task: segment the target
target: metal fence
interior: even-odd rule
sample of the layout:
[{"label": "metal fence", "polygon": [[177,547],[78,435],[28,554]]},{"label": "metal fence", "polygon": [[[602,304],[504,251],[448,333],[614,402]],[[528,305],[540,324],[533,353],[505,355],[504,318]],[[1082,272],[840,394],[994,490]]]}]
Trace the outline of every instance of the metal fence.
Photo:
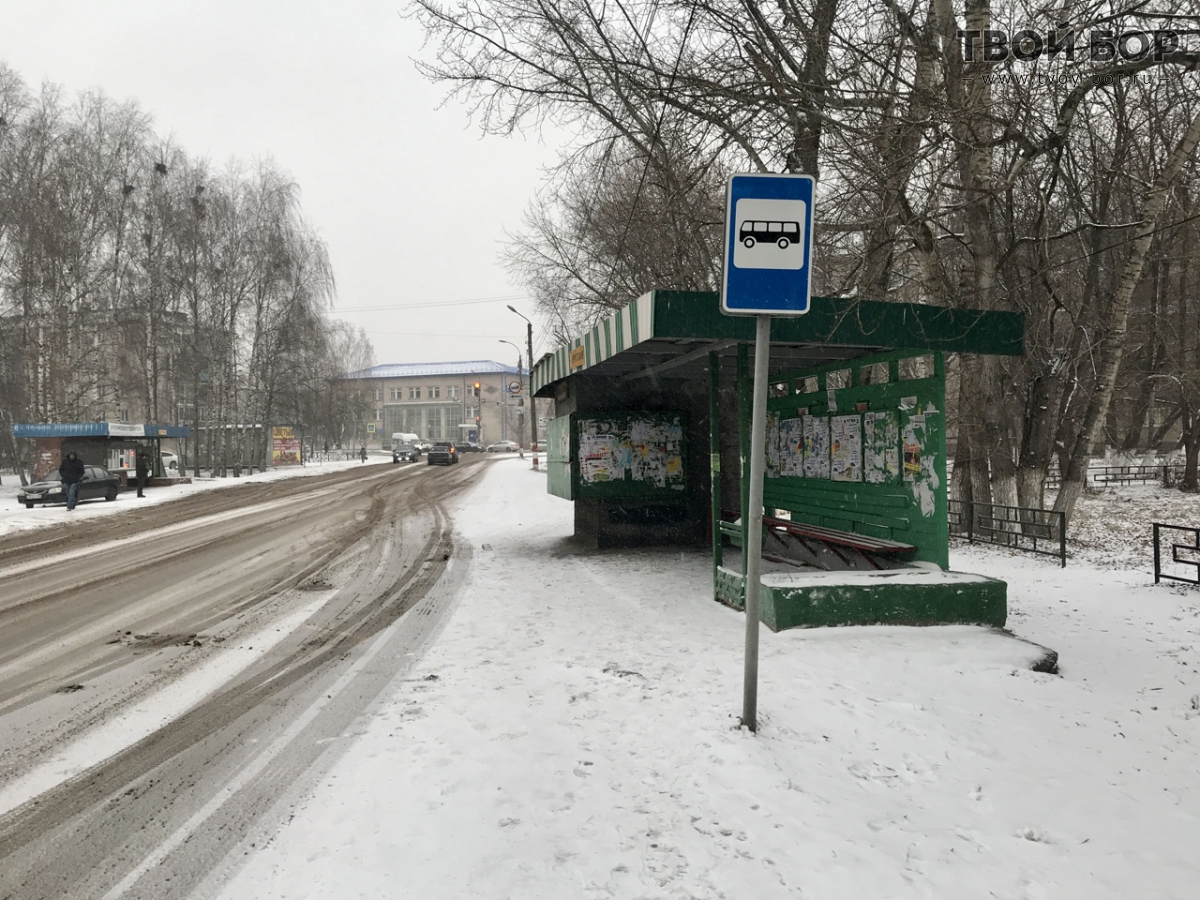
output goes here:
[{"label": "metal fence", "polygon": [[1066,564],[1065,512],[950,499],[948,503],[948,522],[951,536],[964,537],[971,543],[980,542],[1059,558],[1064,568]]},{"label": "metal fence", "polygon": [[[1088,482],[1096,485],[1113,484],[1124,484],[1161,482],[1169,485],[1177,482],[1183,478],[1184,464],[1152,464],[1154,465],[1093,466],[1088,469]],[[1056,469],[1052,469],[1047,473],[1046,488],[1058,488],[1061,483],[1061,473]]]},{"label": "metal fence", "polygon": [[[1165,579],[1200,585],[1200,528],[1159,523],[1153,523],[1154,583],[1159,583],[1161,579]],[[1163,562],[1162,553],[1164,537],[1168,542],[1171,552],[1168,562],[1196,569],[1195,577],[1187,577],[1163,572],[1162,567]],[[1174,533],[1180,533],[1184,536],[1190,536],[1191,543],[1174,543],[1175,538],[1181,536]],[[1165,536],[1162,531],[1168,532]]]}]

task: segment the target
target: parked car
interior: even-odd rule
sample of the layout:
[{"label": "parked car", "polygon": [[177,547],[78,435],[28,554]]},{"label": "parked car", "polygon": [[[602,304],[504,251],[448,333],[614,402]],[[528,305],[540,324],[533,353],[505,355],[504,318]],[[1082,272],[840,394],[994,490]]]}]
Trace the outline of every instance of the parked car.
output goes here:
[{"label": "parked car", "polygon": [[501,452],[518,452],[521,448],[517,442],[507,440],[492,443],[487,446],[486,451],[490,453]]},{"label": "parked car", "polygon": [[459,442],[454,444],[454,445],[459,453],[466,453],[483,452],[483,448],[479,444],[472,442]]},{"label": "parked car", "polygon": [[457,463],[459,454],[454,444],[443,441],[439,441],[434,443],[427,455],[427,465],[433,465],[437,464],[444,465],[451,465]]},{"label": "parked car", "polygon": [[[85,465],[83,479],[80,483],[78,491],[78,502],[94,499],[115,500],[120,489],[120,479],[103,467],[89,465]],[[59,474],[55,471],[47,475],[40,481],[29,485],[18,492],[17,501],[32,509],[35,503],[66,503],[66,491]]]},{"label": "parked car", "polygon": [[168,451],[163,451],[160,455],[164,472],[167,477],[173,477],[179,475],[179,464],[178,457],[175,453]]}]

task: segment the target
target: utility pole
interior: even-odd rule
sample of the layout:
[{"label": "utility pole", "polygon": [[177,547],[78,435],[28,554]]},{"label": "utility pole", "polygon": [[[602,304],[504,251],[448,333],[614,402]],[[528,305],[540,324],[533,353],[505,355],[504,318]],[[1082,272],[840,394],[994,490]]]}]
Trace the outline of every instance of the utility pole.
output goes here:
[{"label": "utility pole", "polygon": [[533,329],[532,322],[512,306],[508,304],[508,309],[527,321],[528,387],[526,392],[529,403],[528,417],[530,422],[532,466],[535,471],[539,468],[537,444],[537,420],[535,402],[532,392]]}]

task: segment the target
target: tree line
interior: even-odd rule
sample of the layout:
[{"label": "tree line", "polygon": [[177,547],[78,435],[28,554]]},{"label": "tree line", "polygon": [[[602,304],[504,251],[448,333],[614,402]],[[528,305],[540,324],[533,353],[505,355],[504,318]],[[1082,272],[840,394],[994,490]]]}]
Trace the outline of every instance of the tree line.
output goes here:
[{"label": "tree line", "polygon": [[1200,191],[1195,152],[1200,133],[1199,56],[1182,40],[1162,40],[1163,29],[1194,30],[1200,3],[1181,0],[1166,19],[1135,5],[1087,0],[1048,6],[1021,0],[510,0],[415,0],[412,14],[428,33],[433,53],[418,66],[469,104],[485,128],[500,133],[549,121],[583,135],[561,160],[510,249],[509,262],[531,285],[557,337],[565,338],[652,287],[715,290],[719,282],[724,181],[732,171],[805,172],[818,177],[814,289],[820,294],[1021,312],[1027,327],[1023,358],[965,357],[954,360],[951,407],[957,425],[953,489],[958,498],[1042,507],[1048,470],[1063,473],[1055,507],[1070,513],[1084,486],[1090,456],[1105,445],[1126,450],[1182,445],[1186,462],[1185,487],[1196,490],[1200,437],[1200,303],[1195,297]]},{"label": "tree line", "polygon": [[362,398],[341,379],[346,372],[372,365],[373,351],[363,331],[326,317],[336,286],[326,247],[300,210],[298,186],[270,162],[232,163],[219,170],[153,131],[149,116],[134,103],[117,103],[96,92],[70,97],[53,84],[31,91],[14,71],[0,63],[0,454],[22,473],[27,463],[10,427],[17,422],[127,421],[187,424],[193,433],[192,465],[223,469],[230,462],[262,465],[271,424],[303,424],[314,441],[340,442],[361,415]]}]

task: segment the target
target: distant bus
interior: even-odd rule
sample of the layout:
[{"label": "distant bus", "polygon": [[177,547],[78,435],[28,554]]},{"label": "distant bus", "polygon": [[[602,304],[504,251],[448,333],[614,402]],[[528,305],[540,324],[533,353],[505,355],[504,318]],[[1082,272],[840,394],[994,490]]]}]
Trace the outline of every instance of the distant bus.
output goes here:
[{"label": "distant bus", "polygon": [[748,221],[743,222],[739,228],[738,241],[749,250],[759,243],[773,243],[781,249],[786,249],[793,244],[799,242],[800,227],[799,223],[794,221]]}]

